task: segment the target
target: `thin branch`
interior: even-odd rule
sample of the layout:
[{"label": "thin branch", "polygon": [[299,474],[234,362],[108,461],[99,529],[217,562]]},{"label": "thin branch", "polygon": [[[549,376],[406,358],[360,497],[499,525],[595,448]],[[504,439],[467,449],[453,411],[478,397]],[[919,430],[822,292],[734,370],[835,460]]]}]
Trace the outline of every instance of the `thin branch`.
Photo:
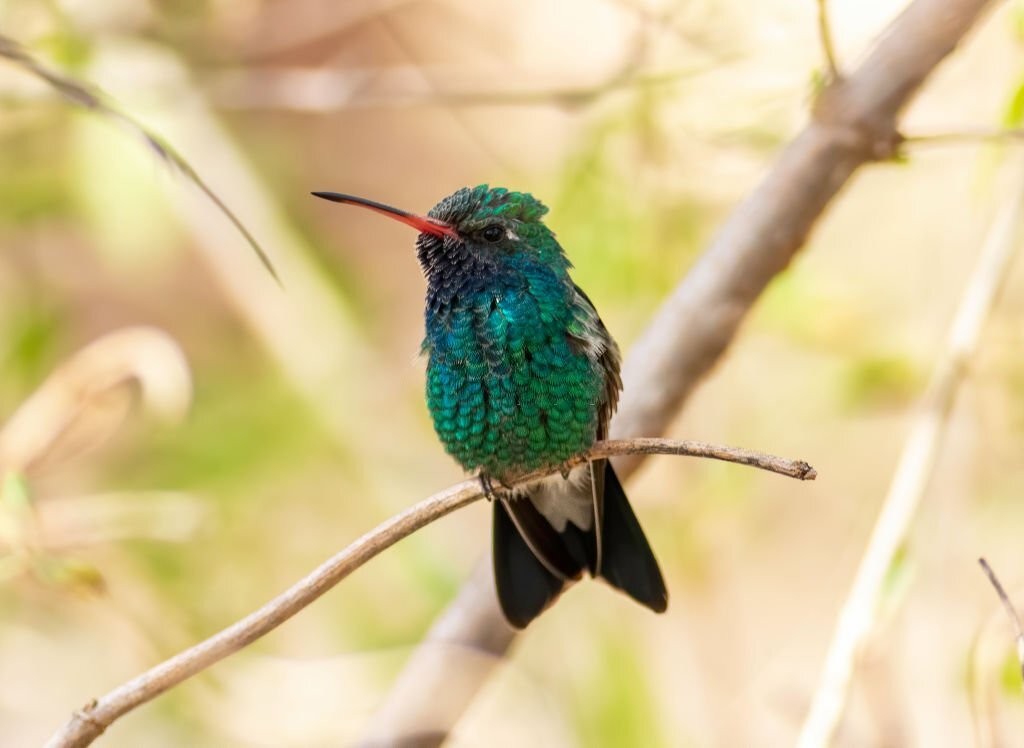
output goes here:
[{"label": "thin branch", "polygon": [[837,63],[828,11],[828,0],[817,0],[817,17],[819,38],[827,68],[830,82],[839,80],[841,76]]},{"label": "thin branch", "polygon": [[[664,432],[695,388],[726,352],[746,315],[768,283],[788,266],[831,201],[859,168],[891,152],[900,140],[895,128],[900,113],[927,78],[953,50],[992,4],[991,0],[915,0],[891,23],[860,67],[827,87],[817,99],[815,117],[785,148],[763,181],[733,212],[712,243],[661,308],[641,337],[634,343],[623,368],[624,392],[611,434],[619,438]],[[443,740],[487,678],[488,671],[463,673],[458,705],[439,717],[429,710],[435,694],[451,682],[452,659],[430,655],[439,642],[480,649],[500,655],[514,642],[514,633],[502,620],[489,574],[476,573],[436,622],[403,670],[369,727],[372,736],[395,740],[419,732],[424,712],[431,712],[433,733]],[[642,457],[628,456],[615,461],[621,479],[636,469]]]},{"label": "thin branch", "polygon": [[[397,542],[430,523],[482,498],[480,481],[472,479],[457,484],[422,501],[384,522],[326,561],[301,580],[254,612],[204,641],[174,656],[118,687],[74,713],[68,723],[50,738],[47,748],[69,748],[87,746],[119,717],[211,666],[268,633],[305,608],[361,566]],[[692,441],[643,438],[630,440],[610,440],[597,443],[589,451],[566,462],[561,468],[570,468],[594,459],[631,454],[659,454],[701,457],[742,464],[802,480],[814,480],[818,473],[807,463],[747,450]],[[521,485],[538,480],[556,472],[559,468],[534,471],[521,477],[514,485]]]},{"label": "thin branch", "polygon": [[283,110],[310,113],[328,113],[342,110],[403,108],[425,106],[470,107],[493,106],[559,106],[569,109],[587,106],[607,95],[626,89],[673,85],[714,69],[721,61],[715,63],[667,71],[643,73],[630,69],[618,70],[602,80],[553,80],[546,78],[530,81],[518,76],[509,84],[501,84],[499,70],[486,77],[467,75],[464,69],[435,69],[414,65],[377,69],[278,68],[254,71],[230,71],[217,75],[207,89],[218,108],[248,110],[252,109]]},{"label": "thin branch", "polygon": [[902,137],[902,143],[911,146],[924,146],[1001,141],[1024,141],[1024,129],[990,128],[992,129],[968,129],[957,131],[911,135]]},{"label": "thin branch", "polygon": [[243,237],[268,272],[280,285],[280,278],[267,253],[241,220],[177,150],[164,139],[107,100],[103,94],[90,85],[46,67],[31,55],[17,42],[0,34],[0,57],[9,61],[44,82],[72,103],[86,110],[100,114],[117,123],[137,136],[152,152],[191,182],[213,203]]},{"label": "thin branch", "polygon": [[841,610],[819,683],[797,744],[802,748],[819,748],[829,744],[841,718],[857,660],[875,625],[881,595],[889,569],[905,541],[932,474],[947,421],[969,362],[977,348],[981,332],[1014,257],[1024,201],[1024,173],[1022,169],[1018,184],[1001,208],[989,231],[972,276],[966,286],[950,327],[945,348],[921,402],[851,589]]},{"label": "thin branch", "polygon": [[1017,654],[1021,669],[1022,681],[1022,687],[1024,687],[1024,628],[1018,615],[1006,592],[995,573],[983,556],[978,561],[995,590],[1015,630]]}]

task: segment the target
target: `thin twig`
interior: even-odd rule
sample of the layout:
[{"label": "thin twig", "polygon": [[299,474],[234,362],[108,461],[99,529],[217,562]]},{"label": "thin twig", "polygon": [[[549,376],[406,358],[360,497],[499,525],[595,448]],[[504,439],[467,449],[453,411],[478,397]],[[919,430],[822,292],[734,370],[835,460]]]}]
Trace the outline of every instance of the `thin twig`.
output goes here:
[{"label": "thin twig", "polygon": [[265,250],[242,221],[178,151],[165,140],[130,115],[116,107],[99,91],[92,86],[46,67],[30,54],[17,42],[0,34],[0,58],[6,59],[44,82],[72,103],[82,108],[104,116],[132,132],[154,153],[196,186],[220,211],[243,237],[268,272],[280,285],[280,279],[274,266]]},{"label": "thin twig", "polygon": [[992,129],[968,129],[957,131],[911,135],[902,137],[902,144],[910,146],[925,146],[967,143],[980,143],[994,141],[1024,141],[1024,129],[990,128]]},{"label": "thin twig", "polygon": [[[424,500],[384,522],[326,561],[301,580],[254,612],[204,641],[172,657],[84,706],[47,743],[48,748],[67,748],[87,746],[119,717],[246,646],[277,627],[313,602],[362,565],[397,542],[430,523],[481,498],[481,482],[471,479],[455,485]],[[818,473],[807,463],[748,450],[698,442],[648,438],[597,442],[588,452],[571,459],[561,468],[570,468],[594,459],[630,454],[659,454],[701,457],[742,464],[802,480],[814,480]],[[516,486],[532,482],[556,472],[559,468],[532,471],[514,482]]]},{"label": "thin twig", "polygon": [[554,80],[543,78],[531,81],[518,76],[509,84],[495,83],[497,71],[488,76],[467,76],[464,70],[436,69],[415,65],[378,69],[277,68],[257,71],[230,71],[218,74],[207,88],[218,108],[238,110],[282,110],[312,113],[326,113],[344,110],[405,108],[423,106],[469,107],[510,106],[559,106],[569,109],[587,106],[607,95],[626,89],[668,87],[710,71],[721,62],[717,59],[715,63],[668,71],[645,73],[627,69],[597,81]]},{"label": "thin twig", "polygon": [[875,626],[878,604],[888,571],[905,540],[932,474],[946,422],[987,318],[1015,253],[1024,197],[1024,174],[1022,170],[1018,185],[1001,208],[990,229],[973,274],[965,289],[951,326],[945,349],[924,395],[852,586],[841,611],[817,689],[797,744],[802,748],[820,748],[829,744],[841,718],[858,656]]},{"label": "thin twig", "polygon": [[841,76],[837,63],[828,11],[828,0],[817,0],[817,17],[819,38],[826,64],[830,81],[838,81]]},{"label": "thin twig", "polygon": [[1010,620],[1015,629],[1017,654],[1021,669],[1022,681],[1022,688],[1024,688],[1024,629],[1016,610],[995,573],[984,557],[978,559],[979,563],[995,589]]}]

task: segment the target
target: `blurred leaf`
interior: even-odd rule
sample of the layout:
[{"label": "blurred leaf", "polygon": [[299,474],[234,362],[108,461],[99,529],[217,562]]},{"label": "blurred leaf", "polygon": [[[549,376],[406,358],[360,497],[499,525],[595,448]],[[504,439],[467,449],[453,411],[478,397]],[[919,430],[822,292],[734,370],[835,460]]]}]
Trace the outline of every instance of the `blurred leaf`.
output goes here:
[{"label": "blurred leaf", "polygon": [[68,25],[64,24],[60,30],[35,40],[35,45],[47,56],[55,61],[59,66],[74,70],[80,70],[88,63],[92,55],[92,44],[87,37],[73,32]]},{"label": "blurred leaf", "polygon": [[198,488],[215,493],[230,487],[251,486],[265,476],[277,474],[283,468],[295,470],[327,443],[318,424],[305,405],[283,381],[268,373],[259,376],[250,371],[247,376],[225,371],[223,380],[208,379],[197,384],[193,414],[179,429],[152,433],[152,441],[129,455],[125,463],[113,465],[111,469],[120,486],[133,486],[144,489],[154,486],[178,488]]},{"label": "blurred leaf", "polygon": [[34,569],[37,575],[42,581],[79,592],[97,594],[105,591],[105,581],[99,570],[90,563],[75,558],[62,558],[50,556],[37,557]]},{"label": "blurred leaf", "polygon": [[923,376],[908,356],[890,355],[888,356],[869,356],[851,362],[844,376],[843,394],[846,405],[853,408],[902,406],[917,395]]},{"label": "blurred leaf", "polygon": [[[23,549],[25,542],[26,526],[31,520],[31,496],[28,484],[23,475],[15,471],[7,471],[2,477],[2,484],[0,484],[0,540],[5,548],[5,553],[9,549]],[[20,560],[16,562],[11,561],[12,568],[20,569],[22,565]],[[5,575],[0,574],[0,579]]]},{"label": "blurred leaf", "polygon": [[187,556],[174,546],[144,541],[126,541],[124,546],[133,551],[133,556],[143,564],[153,581],[157,583],[162,594],[170,598],[176,594],[182,601],[194,598],[197,586],[195,579],[191,577]]},{"label": "blurred leaf", "polygon": [[803,344],[846,354],[851,346],[856,345],[865,328],[862,312],[857,300],[823,284],[819,278],[797,265],[775,277],[764,294],[755,313],[755,321],[759,326],[780,332]]},{"label": "blurred leaf", "polygon": [[1002,691],[1008,696],[1019,699],[1024,688],[1024,683],[1022,683],[1022,668],[1021,663],[1017,656],[1016,647],[1012,645],[1003,659],[999,671],[999,680]]},{"label": "blurred leaf", "polygon": [[1019,43],[1024,42],[1024,2],[1019,0],[1011,5],[1010,20],[1015,39]]},{"label": "blurred leaf", "polygon": [[32,146],[22,138],[6,140],[0,151],[0,222],[12,225],[23,225],[65,212],[69,206],[65,192],[62,172],[54,169],[51,163],[44,164],[40,159],[26,164],[25,148]]},{"label": "blurred leaf", "polygon": [[180,243],[180,231],[173,213],[161,193],[158,174],[151,159],[137,149],[127,148],[119,133],[91,118],[77,117],[73,123],[70,160],[71,192],[79,213],[86,221],[95,239],[93,243],[97,249],[107,254],[113,265],[146,268],[162,255],[166,255]]},{"label": "blurred leaf", "polygon": [[67,321],[65,315],[53,306],[28,300],[20,304],[17,300],[10,300],[13,312],[7,320],[0,337],[0,363],[3,367],[5,377],[17,382],[21,395],[29,387],[41,380],[56,364]]},{"label": "blurred leaf", "polygon": [[[628,301],[641,315],[648,311],[637,303],[647,299],[650,309],[671,289],[685,258],[696,253],[702,221],[702,206],[683,198],[667,201],[646,200],[634,183],[636,175],[624,173],[614,165],[609,154],[621,149],[636,150],[636,118],[643,122],[646,115],[641,107],[621,117],[612,118],[594,127],[568,163],[556,198],[550,205],[560,243],[577,266],[573,276],[593,296],[612,294],[620,301]],[[658,150],[657,138],[648,132],[646,142],[651,149]]]},{"label": "blurred leaf", "polygon": [[661,723],[657,696],[652,692],[645,667],[633,642],[622,638],[619,630],[604,634],[599,647],[601,656],[593,658],[593,668],[584,682],[590,686],[579,689],[576,726],[584,745],[595,747],[643,746],[650,748],[669,745]]},{"label": "blurred leaf", "polygon": [[809,90],[811,101],[816,100],[823,92],[827,86],[828,82],[828,77],[823,69],[816,67],[811,70],[809,85]]},{"label": "blurred leaf", "polygon": [[879,604],[881,611],[879,615],[879,619],[886,619],[897,611],[904,597],[909,590],[914,574],[914,563],[905,543],[898,550],[887,569],[886,576],[881,587]]},{"label": "blurred leaf", "polygon": [[2,486],[0,490],[0,505],[19,513],[31,505],[31,497],[28,484],[24,476],[17,472],[12,471],[4,474]]},{"label": "blurred leaf", "polygon": [[1018,128],[1024,125],[1024,79],[1017,86],[1010,98],[1004,110],[1002,121],[1003,126],[1007,128]]}]

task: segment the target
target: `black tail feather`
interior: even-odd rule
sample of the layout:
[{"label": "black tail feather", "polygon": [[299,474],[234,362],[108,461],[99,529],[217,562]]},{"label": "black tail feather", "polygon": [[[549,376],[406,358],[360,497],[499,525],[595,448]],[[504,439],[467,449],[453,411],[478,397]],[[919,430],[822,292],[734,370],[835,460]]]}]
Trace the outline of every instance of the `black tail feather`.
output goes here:
[{"label": "black tail feather", "polygon": [[523,628],[543,611],[561,594],[568,580],[578,579],[584,568],[654,611],[663,612],[667,606],[667,591],[656,560],[609,461],[603,465],[603,522],[595,522],[602,532],[600,568],[598,568],[598,545],[595,530],[583,531],[569,521],[562,533],[554,529],[527,496],[494,501],[493,538],[493,562],[498,599],[506,618],[514,627]]},{"label": "black tail feather", "polygon": [[605,471],[603,541],[603,552],[602,565],[599,574],[613,586],[621,590],[638,602],[659,613],[666,610],[668,594],[659,567],[648,542],[610,462],[607,462]]},{"label": "black tail feather", "polygon": [[549,572],[564,581],[579,578],[584,567],[593,568],[593,564],[585,553],[582,545],[573,538],[567,537],[568,531],[578,529],[570,525],[565,528],[567,532],[559,533],[540,512],[529,499],[501,499],[520,535],[533,553]]},{"label": "black tail feather", "polygon": [[493,561],[496,587],[501,608],[507,620],[515,627],[523,628],[557,598],[564,586],[564,582],[549,571],[536,557],[518,531],[503,501],[495,500],[493,512]]}]

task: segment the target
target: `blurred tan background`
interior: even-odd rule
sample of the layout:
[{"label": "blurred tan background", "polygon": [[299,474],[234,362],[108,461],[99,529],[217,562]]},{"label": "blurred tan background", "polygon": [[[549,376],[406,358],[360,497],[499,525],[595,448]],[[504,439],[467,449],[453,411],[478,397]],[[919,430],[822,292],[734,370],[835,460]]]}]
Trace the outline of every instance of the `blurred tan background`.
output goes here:
[{"label": "blurred tan background", "polygon": [[[422,282],[408,229],[308,197],[310,189],[344,190],[421,212],[458,187],[486,182],[533,192],[551,207],[550,219],[588,292],[624,349],[802,121],[822,66],[813,1],[597,1],[207,0],[131,2],[1,0],[0,28],[50,65],[96,84],[180,151],[266,247],[284,279],[279,289],[225,218],[121,126],[73,109],[17,67],[0,64],[0,422],[13,415],[51,372],[89,343],[125,327],[148,327],[104,342],[102,371],[91,371],[73,428],[4,483],[0,503],[0,746],[38,745],[81,703],[246,614],[377,522],[462,476],[435,440],[422,399]],[[931,370],[986,229],[1022,167],[1013,146],[965,144],[915,148],[904,162],[870,167],[839,197],[796,264],[774,282],[732,348],[668,435],[746,446],[811,461],[821,477],[808,484],[713,462],[653,457],[628,489],[669,580],[671,610],[658,618],[599,584],[579,585],[531,627],[452,737],[453,746],[727,746],[791,744],[810,700],[834,623],[903,442],[914,402]],[[952,414],[939,463],[914,531],[889,580],[880,630],[857,677],[839,745],[970,745],[972,694],[985,693],[982,715],[1009,746],[1024,726],[1011,632],[974,560],[985,554],[1023,602],[1024,266],[1015,266]],[[377,559],[268,638],[119,721],[100,742],[110,746],[329,746],[355,740],[406,657],[490,544],[489,510],[482,503],[428,527]],[[1024,67],[1024,5],[1006,2],[938,73],[908,114],[905,131],[934,133],[1011,124]],[[839,61],[851,67],[902,5],[880,0],[835,0],[831,5]],[[127,375],[142,377],[142,397],[111,385]]]}]

